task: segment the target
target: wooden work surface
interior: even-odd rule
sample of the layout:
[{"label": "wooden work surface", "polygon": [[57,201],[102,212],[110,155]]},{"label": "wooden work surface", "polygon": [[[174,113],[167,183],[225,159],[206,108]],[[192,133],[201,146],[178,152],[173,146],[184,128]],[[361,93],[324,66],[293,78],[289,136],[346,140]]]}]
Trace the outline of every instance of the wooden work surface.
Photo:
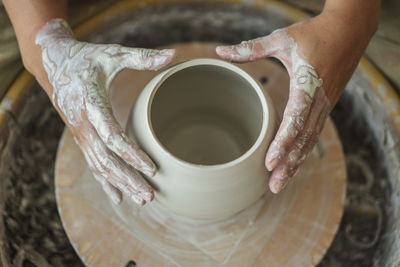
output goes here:
[{"label": "wooden work surface", "polygon": [[[320,141],[300,172],[292,180],[283,192],[277,195],[267,194],[249,209],[222,222],[210,223],[201,223],[195,228],[185,227],[185,222],[172,215],[161,207],[153,203],[142,208],[137,207],[125,200],[119,207],[112,204],[90,173],[83,156],[68,130],[65,131],[61,140],[56,161],[55,182],[59,212],[69,239],[85,264],[95,266],[124,266],[133,259],[139,266],[311,266],[316,265],[322,258],[331,243],[339,225],[343,212],[346,184],[346,174],[344,158],[339,138],[332,122],[328,120],[321,135]],[[132,105],[139,92],[157,73],[127,70],[120,73],[113,83],[112,98],[114,113],[121,124],[125,125]],[[287,100],[289,80],[287,73],[279,64],[269,60],[261,60],[257,62],[239,65],[256,79],[263,81],[264,87],[270,95],[279,113],[282,114]],[[197,44],[172,45],[178,53],[175,63],[191,58],[206,57],[216,57],[214,44]],[[193,226],[193,221],[186,224]]]}]

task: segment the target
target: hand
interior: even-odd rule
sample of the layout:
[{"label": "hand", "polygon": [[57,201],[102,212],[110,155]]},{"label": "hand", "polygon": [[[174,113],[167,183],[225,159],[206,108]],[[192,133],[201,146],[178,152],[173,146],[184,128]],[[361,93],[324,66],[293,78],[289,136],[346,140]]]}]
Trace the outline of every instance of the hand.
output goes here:
[{"label": "hand", "polygon": [[104,190],[115,202],[119,203],[124,195],[138,204],[143,205],[153,199],[153,190],[146,180],[142,178],[138,171],[150,176],[155,174],[156,168],[151,159],[134,143],[128,138],[117,121],[113,114],[109,98],[109,85],[118,72],[125,68],[140,70],[157,70],[170,62],[174,55],[174,50],[152,50],[124,47],[117,45],[105,45],[91,44],[75,40],[68,24],[63,19],[53,19],[40,30],[36,37],[36,43],[42,47],[42,59],[44,67],[48,75],[48,79],[53,88],[52,101],[69,127],[77,143],[80,147],[94,176],[101,184]]},{"label": "hand", "polygon": [[217,47],[217,52],[220,57],[236,62],[247,62],[269,57],[275,57],[283,63],[290,77],[289,99],[283,115],[283,119],[278,131],[267,152],[265,163],[268,170],[273,172],[270,178],[269,185],[272,192],[277,193],[283,189],[287,183],[289,178],[295,175],[300,166],[304,161],[317,141],[329,113],[336,103],[346,84],[350,78],[375,29],[365,31],[365,25],[350,24],[332,12],[327,12],[308,20],[274,32],[267,36],[244,42],[238,45]]}]

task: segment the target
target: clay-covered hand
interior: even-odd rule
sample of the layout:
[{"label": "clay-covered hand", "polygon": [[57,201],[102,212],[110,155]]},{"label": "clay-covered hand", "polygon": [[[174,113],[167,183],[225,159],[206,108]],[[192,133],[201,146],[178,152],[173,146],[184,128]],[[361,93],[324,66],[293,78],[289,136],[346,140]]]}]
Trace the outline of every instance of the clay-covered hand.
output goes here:
[{"label": "clay-covered hand", "polygon": [[109,85],[118,72],[125,68],[140,70],[157,70],[170,62],[174,55],[174,50],[153,50],[123,47],[118,45],[106,45],[92,44],[75,40],[72,32],[66,21],[59,19],[52,19],[38,33],[36,37],[36,43],[42,47],[42,59],[49,81],[53,88],[51,100],[69,127],[76,141],[79,145],[95,178],[101,183],[104,190],[115,202],[119,203],[124,195],[138,204],[143,205],[153,199],[153,189],[141,175],[138,171],[150,176],[155,174],[156,168],[151,159],[134,143],[128,138],[119,124],[113,114],[109,96]]},{"label": "clay-covered hand", "polygon": [[287,28],[277,30],[267,36],[244,42],[238,45],[230,46],[221,46],[217,48],[218,55],[224,59],[236,62],[247,62],[269,57],[274,57],[280,60],[287,70],[290,77],[289,97],[279,129],[267,152],[265,163],[268,170],[273,171],[269,183],[271,191],[277,193],[284,188],[289,178],[295,175],[299,167],[304,161],[316,143],[329,113],[336,103],[346,84],[350,78],[371,36],[360,31],[356,32],[343,21],[330,14],[322,14],[316,17],[300,23],[294,24]]}]

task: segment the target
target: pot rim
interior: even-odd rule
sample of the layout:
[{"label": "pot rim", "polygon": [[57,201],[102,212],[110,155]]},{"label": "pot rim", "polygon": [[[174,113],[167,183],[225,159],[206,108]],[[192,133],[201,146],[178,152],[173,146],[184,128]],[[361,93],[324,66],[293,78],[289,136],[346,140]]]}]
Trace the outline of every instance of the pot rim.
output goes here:
[{"label": "pot rim", "polygon": [[[230,168],[243,162],[253,155],[259,148],[267,134],[268,127],[270,123],[270,116],[272,113],[271,109],[273,108],[268,105],[268,95],[261,87],[259,83],[251,76],[247,72],[231,63],[222,60],[210,58],[199,58],[197,59],[193,59],[179,63],[164,72],[160,74],[161,78],[155,85],[147,101],[147,108],[146,113],[147,124],[150,129],[152,136],[151,136],[160,151],[182,166],[186,168],[200,170],[214,170]],[[202,65],[211,65],[221,67],[233,72],[245,79],[256,92],[262,107],[262,126],[259,134],[256,140],[248,150],[239,157],[231,161],[225,163],[209,165],[206,165],[191,163],[179,158],[171,153],[160,141],[154,131],[151,121],[151,110],[154,97],[163,82],[176,73],[184,69],[195,66],[199,66]]]}]

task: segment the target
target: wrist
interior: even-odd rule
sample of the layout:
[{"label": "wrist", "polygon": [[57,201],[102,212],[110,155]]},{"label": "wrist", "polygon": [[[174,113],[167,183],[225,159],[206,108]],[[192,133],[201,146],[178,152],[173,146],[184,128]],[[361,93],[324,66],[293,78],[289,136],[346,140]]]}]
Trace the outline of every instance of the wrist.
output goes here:
[{"label": "wrist", "polygon": [[38,45],[42,46],[46,43],[54,42],[58,40],[64,39],[75,39],[74,36],[73,32],[67,21],[61,18],[54,18],[47,22],[37,33],[35,39],[35,44]]},{"label": "wrist", "polygon": [[45,71],[43,63],[44,49],[48,49],[52,45],[52,49],[56,49],[60,52],[60,56],[65,51],[63,44],[75,40],[71,29],[66,21],[62,19],[57,18],[49,21],[38,30],[35,39],[35,43],[23,43],[29,45],[22,45],[20,50],[24,66],[38,81],[46,92],[50,95],[53,89],[48,80],[48,73]]},{"label": "wrist", "polygon": [[[56,18],[49,21],[40,28],[34,38],[34,43],[28,42],[20,42],[20,48],[22,60],[25,68],[36,77],[43,72],[42,57],[42,48],[45,44],[49,44],[58,45],[62,46],[62,41],[73,40],[74,36],[72,30],[66,21],[60,18]],[[60,48],[60,52],[63,50]]]}]

